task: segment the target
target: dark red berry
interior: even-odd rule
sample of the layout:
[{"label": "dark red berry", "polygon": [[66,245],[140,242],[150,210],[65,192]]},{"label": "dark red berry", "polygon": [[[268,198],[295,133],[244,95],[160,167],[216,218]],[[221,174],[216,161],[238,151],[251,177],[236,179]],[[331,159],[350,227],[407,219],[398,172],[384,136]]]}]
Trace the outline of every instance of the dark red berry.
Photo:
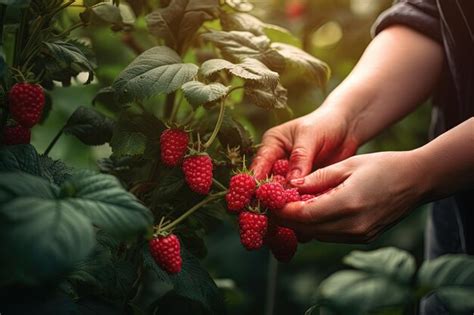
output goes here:
[{"label": "dark red berry", "polygon": [[183,158],[186,153],[188,147],[189,141],[189,136],[187,132],[182,129],[173,128],[167,129],[161,134],[160,138],[161,160],[163,164],[169,167],[178,166],[182,162]]},{"label": "dark red berry", "polygon": [[287,189],[285,190],[286,196],[286,201],[287,203],[294,202],[302,200],[301,199],[300,195],[297,189],[295,188],[290,188],[292,189]]},{"label": "dark red berry", "polygon": [[294,231],[290,228],[272,225],[269,229],[266,239],[266,242],[274,256],[278,260],[282,262],[289,262],[292,258],[296,252],[298,243],[296,235]]},{"label": "dark red berry", "polygon": [[289,169],[289,163],[287,159],[279,159],[273,164],[272,173],[274,175],[280,175],[284,177],[286,177]]},{"label": "dark red berry", "polygon": [[200,154],[191,156],[185,158],[183,162],[182,169],[185,176],[185,179],[190,189],[195,192],[204,195],[208,194],[212,185],[213,175],[213,168],[212,159],[206,154]]},{"label": "dark red berry", "polygon": [[284,188],[285,187],[287,183],[287,181],[285,177],[281,175],[274,175],[273,177],[272,175],[271,181],[274,182],[281,184]]},{"label": "dark red berry", "polygon": [[286,194],[284,189],[282,185],[278,183],[273,182],[269,182],[261,185],[256,191],[256,198],[260,201],[261,205],[271,210],[277,210],[283,208],[286,203]]},{"label": "dark red berry", "polygon": [[227,208],[229,212],[234,213],[238,213],[250,204],[251,200],[256,188],[256,183],[254,177],[247,173],[240,173],[232,177],[229,184],[229,190],[226,196]]},{"label": "dark red berry", "polygon": [[40,85],[27,83],[16,83],[10,90],[8,95],[10,112],[13,119],[23,126],[28,128],[32,127],[40,121],[45,102],[45,97],[43,89]]},{"label": "dark red berry", "polygon": [[20,125],[15,125],[17,126],[9,127],[5,127],[5,128],[3,132],[3,144],[8,145],[28,144],[30,143],[31,135],[31,130]]},{"label": "dark red berry", "polygon": [[176,235],[172,234],[166,236],[159,236],[149,241],[149,246],[150,252],[155,261],[162,269],[171,274],[175,274],[181,271],[182,264],[182,260],[180,252],[180,242]]},{"label": "dark red berry", "polygon": [[259,214],[247,211],[245,211],[240,213],[239,218],[240,237],[242,245],[248,250],[254,250],[258,249],[262,247],[264,242],[264,238],[267,231],[268,220],[266,215],[262,214]]}]

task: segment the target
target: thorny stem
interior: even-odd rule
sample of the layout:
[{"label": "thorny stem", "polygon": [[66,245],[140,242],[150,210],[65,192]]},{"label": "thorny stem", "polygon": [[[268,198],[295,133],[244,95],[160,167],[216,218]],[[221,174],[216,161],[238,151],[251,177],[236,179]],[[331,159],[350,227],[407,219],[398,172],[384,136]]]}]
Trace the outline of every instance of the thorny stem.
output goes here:
[{"label": "thorny stem", "polygon": [[48,146],[43,155],[48,156],[50,152],[59,139],[62,135],[64,131],[64,126],[63,126],[56,135]]},{"label": "thorny stem", "polygon": [[178,224],[184,220],[200,208],[205,205],[224,196],[226,193],[226,191],[222,191],[224,192],[221,192],[210,195],[192,207],[179,217],[175,220],[169,224],[162,227],[160,228],[163,230],[170,230]]},{"label": "thorny stem", "polygon": [[224,117],[225,109],[225,99],[221,101],[219,115],[214,129],[208,141],[204,144],[204,148],[208,148],[210,147],[217,136],[220,129],[221,128]]}]

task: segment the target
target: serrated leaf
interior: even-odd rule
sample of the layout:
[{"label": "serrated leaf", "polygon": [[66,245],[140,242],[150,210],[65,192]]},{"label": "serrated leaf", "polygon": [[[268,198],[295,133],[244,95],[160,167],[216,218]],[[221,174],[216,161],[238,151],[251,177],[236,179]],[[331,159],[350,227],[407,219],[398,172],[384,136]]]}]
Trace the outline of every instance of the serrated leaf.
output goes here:
[{"label": "serrated leaf", "polygon": [[341,271],[332,275],[321,283],[318,294],[318,304],[328,308],[337,313],[358,315],[366,314],[386,308],[397,307],[405,305],[410,302],[411,298],[410,288],[396,283],[387,278],[374,275],[359,271]]},{"label": "serrated leaf", "polygon": [[65,165],[62,161],[58,160],[54,160],[47,156],[41,155],[39,158],[39,164],[41,172],[41,177],[48,179],[52,183],[57,185],[61,185],[64,181],[70,177],[73,172],[72,168]]},{"label": "serrated leaf", "polygon": [[231,148],[238,147],[244,152],[252,145],[252,141],[248,132],[243,126],[230,115],[226,114],[224,117],[222,125],[218,135],[219,142],[221,143],[223,147],[227,147]]},{"label": "serrated leaf", "polygon": [[123,103],[130,102],[134,100],[141,100],[163,93],[171,93],[178,89],[185,83],[192,80],[198,71],[198,67],[190,63],[183,63],[178,54],[170,48],[163,46],[159,46],[150,49],[138,56],[130,65],[126,67],[114,82],[112,86],[117,93],[118,100]]},{"label": "serrated leaf", "polygon": [[142,133],[136,132],[132,132],[117,130],[113,135],[110,144],[114,157],[129,156],[140,155],[144,153],[146,148],[146,137]]},{"label": "serrated leaf", "polygon": [[90,7],[90,11],[92,12],[95,17],[103,21],[104,22],[114,24],[118,24],[122,23],[122,18],[119,7],[111,3],[104,2],[100,2]]},{"label": "serrated leaf", "polygon": [[251,84],[247,82],[245,85],[244,94],[251,103],[257,106],[267,109],[282,109],[287,107],[287,91],[280,83],[276,87],[272,87],[267,85],[255,84]]},{"label": "serrated leaf", "polygon": [[374,274],[385,276],[399,282],[409,284],[410,283],[415,272],[416,267],[414,258],[408,252],[392,247],[389,247],[367,252],[359,251],[353,251],[343,259],[344,263],[358,269]]},{"label": "serrated leaf", "polygon": [[31,1],[32,0],[0,0],[0,4],[1,4],[14,7],[25,7],[29,5]]},{"label": "serrated leaf", "polygon": [[41,176],[41,170],[39,164],[39,158],[37,153],[34,147],[28,144],[28,145],[5,146],[0,149],[0,172],[5,172],[20,171],[28,173],[34,175]]},{"label": "serrated leaf", "polygon": [[277,51],[285,60],[285,72],[297,77],[304,78],[304,80],[309,80],[314,83],[319,87],[325,87],[330,75],[330,70],[327,64],[298,48],[284,43],[272,43],[271,47]]},{"label": "serrated leaf", "polygon": [[288,30],[284,28],[277,25],[269,24],[265,23],[263,26],[263,31],[266,36],[273,42],[278,42],[287,44],[300,48],[302,47],[302,43],[300,39],[295,36]]},{"label": "serrated leaf", "polygon": [[205,84],[201,82],[197,81],[191,81],[183,84],[182,89],[185,97],[190,104],[194,106],[198,106],[215,101],[221,99],[227,95],[229,88],[220,83],[215,83]]},{"label": "serrated leaf", "polygon": [[109,118],[92,108],[79,106],[69,118],[63,129],[65,133],[77,137],[82,142],[87,145],[101,145],[111,141],[114,126],[114,122]]},{"label": "serrated leaf", "polygon": [[116,92],[114,88],[110,86],[107,87],[101,88],[96,94],[92,100],[92,104],[95,105],[99,103],[103,105],[108,109],[114,112],[118,112],[121,108],[119,104],[117,104],[115,96]]},{"label": "serrated leaf", "polygon": [[253,5],[253,4],[245,0],[225,0],[225,3],[230,7],[237,11],[242,12],[248,12],[252,10],[254,6]]},{"label": "serrated leaf", "polygon": [[205,0],[201,1],[191,0],[172,0],[167,7],[156,10],[147,16],[147,22],[151,33],[156,36],[165,40],[166,44],[182,54],[185,48],[191,41],[195,34],[205,21],[211,20],[217,17],[219,6],[219,0]]}]

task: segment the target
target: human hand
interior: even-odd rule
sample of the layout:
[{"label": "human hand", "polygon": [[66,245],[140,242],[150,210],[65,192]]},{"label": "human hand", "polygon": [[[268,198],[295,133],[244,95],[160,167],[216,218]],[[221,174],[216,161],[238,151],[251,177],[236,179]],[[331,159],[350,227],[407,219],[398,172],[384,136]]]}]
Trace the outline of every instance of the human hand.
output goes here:
[{"label": "human hand", "polygon": [[406,215],[422,201],[428,189],[422,164],[413,150],[405,152],[386,152],[362,155],[356,156],[330,166],[320,169],[301,179],[294,181],[295,186],[303,193],[310,193],[315,194],[328,190],[312,200],[287,204],[283,209],[273,212],[275,218],[279,224],[290,227],[302,235],[324,241],[355,243],[364,243],[372,241],[383,231],[397,222]]},{"label": "human hand", "polygon": [[268,175],[273,165],[276,160],[290,156],[289,161],[289,172],[287,176],[289,180],[305,176],[311,172],[314,166],[320,167],[334,163],[353,155],[357,149],[358,143],[355,138],[351,136],[351,132],[348,120],[342,111],[335,108],[327,108],[323,106],[312,113],[288,122],[270,129],[264,135],[262,141],[262,145],[253,161],[251,168],[258,179],[263,179]]}]

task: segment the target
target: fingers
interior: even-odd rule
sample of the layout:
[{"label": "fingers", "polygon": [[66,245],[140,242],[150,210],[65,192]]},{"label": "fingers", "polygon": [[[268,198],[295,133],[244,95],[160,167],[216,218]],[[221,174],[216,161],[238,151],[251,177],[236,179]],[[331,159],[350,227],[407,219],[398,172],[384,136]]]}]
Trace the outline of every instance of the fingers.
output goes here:
[{"label": "fingers", "polygon": [[258,151],[256,155],[253,160],[250,168],[254,173],[254,175],[258,180],[265,179],[270,172],[274,163],[278,159],[283,158],[285,155],[284,143],[283,145],[277,138],[271,136],[263,137],[262,143],[262,147]]},{"label": "fingers", "polygon": [[322,142],[318,146],[317,139],[312,131],[308,128],[306,129],[302,127],[300,130],[304,130],[296,134],[293,146],[289,160],[289,172],[287,178],[290,180],[300,178],[310,173],[312,169],[315,157],[315,156],[322,146]]},{"label": "fingers", "polygon": [[344,163],[338,163],[318,170],[302,178],[291,180],[290,183],[295,187],[302,193],[310,193],[315,194],[323,192],[333,188],[339,185],[350,176],[350,172],[348,168]]}]

